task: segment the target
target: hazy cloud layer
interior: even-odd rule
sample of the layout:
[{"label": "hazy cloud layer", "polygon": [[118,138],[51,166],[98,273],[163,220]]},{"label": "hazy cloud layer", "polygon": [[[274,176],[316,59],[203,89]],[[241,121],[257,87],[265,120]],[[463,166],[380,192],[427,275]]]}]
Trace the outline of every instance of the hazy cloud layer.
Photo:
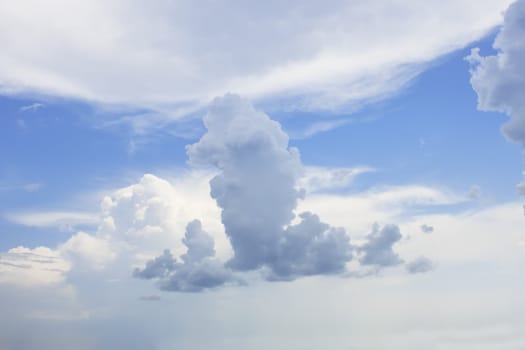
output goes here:
[{"label": "hazy cloud layer", "polygon": [[[60,282],[54,289],[35,284],[27,288],[16,288],[4,280],[0,285],[0,298],[5,301],[0,318],[3,347],[24,350],[66,348],[74,344],[80,350],[125,348],[134,349],[196,346],[200,348],[239,349],[253,347],[258,350],[271,346],[278,349],[292,337],[298,340],[291,345],[296,349],[328,344],[332,349],[344,349],[350,344],[363,349],[383,349],[385,344],[393,341],[392,349],[417,350],[429,344],[449,349],[490,349],[497,345],[499,349],[512,350],[522,348],[525,343],[521,313],[525,309],[523,280],[519,278],[524,265],[522,219],[518,203],[507,203],[473,213],[469,211],[455,214],[432,213],[423,220],[440,227],[440,235],[414,235],[397,247],[401,255],[411,262],[422,254],[429,254],[441,267],[428,279],[394,273],[383,278],[347,279],[314,277],[290,283],[254,284],[247,288],[232,289],[194,295],[174,295],[166,292],[159,301],[151,285],[138,280],[129,280],[129,269],[118,275],[112,266],[110,277],[119,277],[118,281],[92,280],[92,276],[85,276],[90,283],[69,285]],[[406,231],[418,231],[423,218],[411,216],[411,222],[399,225]],[[36,275],[23,275],[13,272],[13,281],[32,280]],[[357,327],[327,327],[319,333],[319,325],[334,323]],[[353,220],[348,215],[340,214],[352,226]],[[305,332],[315,335],[315,340],[304,336]],[[504,286],[502,282],[501,268],[505,269]],[[246,338],[247,331],[255,336]],[[190,195],[182,200],[192,201]]]}]

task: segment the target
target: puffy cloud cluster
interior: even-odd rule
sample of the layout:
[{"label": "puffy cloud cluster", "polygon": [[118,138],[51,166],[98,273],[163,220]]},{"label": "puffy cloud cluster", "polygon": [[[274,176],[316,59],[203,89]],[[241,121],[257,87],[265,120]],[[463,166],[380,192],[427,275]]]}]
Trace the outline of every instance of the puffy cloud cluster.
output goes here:
[{"label": "puffy cloud cluster", "polygon": [[504,125],[503,132],[512,140],[520,143],[525,147],[525,101],[523,97],[525,93],[525,39],[525,1],[521,0],[510,6],[505,15],[504,24],[493,45],[498,52],[494,55],[483,57],[479,55],[479,49],[474,49],[472,53],[468,58],[473,65],[471,83],[478,95],[479,108],[482,110],[502,112],[508,114],[511,118],[508,123]]},{"label": "puffy cloud cluster", "polygon": [[350,239],[343,228],[335,228],[325,223],[321,222],[318,216],[308,212],[299,215],[302,221],[295,225],[288,226],[279,242],[276,255],[273,260],[268,262],[271,272],[267,279],[273,280],[288,279],[292,279],[298,276],[339,273],[345,271],[347,262],[351,261],[353,248],[350,243]]},{"label": "puffy cloud cluster", "polygon": [[[186,247],[181,240],[186,225],[192,215],[199,215],[207,217],[208,225],[214,232],[221,232],[218,210],[206,191],[207,174],[196,172],[170,182],[150,174],[146,174],[135,184],[114,191],[103,198],[99,215],[89,216],[97,219],[98,225],[90,232],[77,232],[55,248],[41,247],[33,249],[22,247],[14,248],[0,255],[0,281],[19,284],[55,284],[63,282],[81,283],[85,280],[102,279],[121,279],[129,275],[133,265],[141,264],[169,246],[177,257],[184,253]],[[187,239],[187,245],[193,253],[192,258],[204,254],[198,247],[203,236],[190,234]],[[222,255],[227,254],[228,248],[226,239],[220,240],[216,247]],[[77,218],[71,216],[57,222],[57,226],[64,222],[74,223]],[[214,249],[214,242],[212,238],[206,249]],[[38,215],[45,219],[47,212]],[[27,225],[34,225],[31,220]],[[51,213],[52,219],[56,215]]]},{"label": "puffy cloud cluster", "polygon": [[367,235],[367,242],[359,248],[363,255],[360,259],[360,263],[363,265],[372,265],[378,267],[383,267],[394,266],[402,263],[403,261],[398,254],[393,251],[393,245],[399,241],[402,237],[399,227],[396,225],[387,225],[381,228],[378,224],[374,224],[372,232]]},{"label": "puffy cloud cluster", "polygon": [[162,255],[148,261],[143,269],[137,268],[134,271],[134,276],[138,278],[147,279],[157,279],[160,289],[170,291],[195,292],[201,291],[204,289],[217,287],[229,282],[235,281],[231,271],[225,268],[222,263],[215,258],[214,240],[208,233],[203,230],[199,220],[194,220],[187,225],[186,231],[183,242],[187,248],[187,252],[181,256],[182,263],[179,263],[169,250],[165,250]]},{"label": "puffy cloud cluster", "polygon": [[[525,148],[525,34],[525,0],[519,0],[510,6],[505,14],[504,24],[497,36],[493,45],[497,51],[495,55],[481,56],[478,48],[472,50],[471,55],[466,59],[472,64],[471,75],[471,83],[478,96],[478,109],[486,111],[497,111],[507,114],[511,119],[501,128],[507,138],[520,144]],[[524,195],[525,181],[517,186],[520,193]]]}]

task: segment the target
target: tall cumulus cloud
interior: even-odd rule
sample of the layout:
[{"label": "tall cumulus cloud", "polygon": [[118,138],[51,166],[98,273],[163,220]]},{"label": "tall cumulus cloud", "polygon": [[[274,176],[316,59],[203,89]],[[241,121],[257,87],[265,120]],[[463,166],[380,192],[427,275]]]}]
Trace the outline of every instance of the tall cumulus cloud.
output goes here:
[{"label": "tall cumulus cloud", "polygon": [[[187,147],[190,165],[199,166],[209,166],[217,168],[220,172],[210,181],[211,195],[222,210],[222,221],[233,249],[233,256],[225,265],[234,270],[247,271],[261,268],[267,272],[266,277],[270,280],[291,280],[301,276],[342,273],[346,270],[346,264],[351,261],[355,248],[350,242],[350,238],[343,228],[337,228],[321,221],[317,215],[309,212],[300,213],[296,218],[295,211],[298,201],[302,199],[305,192],[297,188],[297,183],[304,171],[298,149],[288,146],[288,137],[277,122],[272,120],[265,114],[256,110],[250,103],[236,95],[229,94],[213,101],[204,120],[207,132],[198,142]],[[397,239],[393,240],[377,242],[373,240],[366,245],[365,263],[371,259],[381,261],[382,266],[393,265],[397,257],[390,248]],[[394,231],[400,237],[398,226],[386,226],[381,233]],[[383,264],[385,252],[391,254]]]}]

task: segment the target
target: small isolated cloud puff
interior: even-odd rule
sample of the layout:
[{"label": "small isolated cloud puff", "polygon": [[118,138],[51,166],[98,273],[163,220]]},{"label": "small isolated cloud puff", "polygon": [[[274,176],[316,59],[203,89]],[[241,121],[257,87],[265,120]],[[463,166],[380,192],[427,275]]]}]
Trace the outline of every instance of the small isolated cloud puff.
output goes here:
[{"label": "small isolated cloud puff", "polygon": [[524,179],[517,185],[517,189],[518,193],[522,196],[525,196],[525,172],[523,172],[523,177]]},{"label": "small isolated cloud puff", "polygon": [[431,260],[427,258],[422,256],[406,264],[406,269],[409,273],[413,274],[422,273],[428,272],[434,269],[434,264]]},{"label": "small isolated cloud puff", "polygon": [[364,254],[359,260],[362,265],[372,265],[378,267],[387,267],[401,264],[403,261],[398,254],[393,251],[393,245],[399,241],[402,237],[398,225],[386,225],[382,228],[376,223],[374,225],[371,233],[367,235],[367,242],[358,249]]},{"label": "small isolated cloud puff", "polygon": [[420,226],[420,228],[423,233],[428,233],[426,234],[434,232],[434,227],[426,224],[424,224]]},{"label": "small isolated cloud puff", "polygon": [[472,64],[471,75],[471,83],[478,96],[478,109],[486,111],[496,111],[505,113],[511,118],[502,128],[503,132],[509,139],[518,143],[525,147],[525,26],[525,0],[520,0],[511,5],[505,14],[504,24],[493,45],[498,52],[494,55],[481,57],[479,48],[475,48],[467,59]]},{"label": "small isolated cloud puff", "polygon": [[470,200],[476,200],[480,199],[482,194],[481,187],[478,185],[472,185],[470,189],[467,196]]}]

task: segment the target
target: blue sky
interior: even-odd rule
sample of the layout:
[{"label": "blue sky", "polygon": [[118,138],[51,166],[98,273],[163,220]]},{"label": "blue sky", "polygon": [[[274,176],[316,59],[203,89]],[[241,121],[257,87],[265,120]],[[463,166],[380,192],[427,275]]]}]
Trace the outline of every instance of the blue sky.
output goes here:
[{"label": "blue sky", "polygon": [[[21,5],[0,5],[0,36],[7,42],[0,77],[0,303],[20,317],[0,316],[0,326],[10,325],[0,341],[7,349],[66,348],[92,349],[178,348],[284,348],[385,349],[418,349],[424,344],[432,349],[518,349],[525,346],[523,317],[525,305],[519,296],[525,289],[519,277],[525,256],[522,199],[524,129],[523,36],[524,1],[505,1],[432,1],[419,7],[407,0],[392,3],[334,1],[330,11],[316,2],[265,5],[264,11],[228,2],[203,5],[202,12],[184,1],[151,5],[119,2],[78,2],[79,10],[67,8],[72,20],[56,20],[61,1],[52,2],[40,19],[30,0]],[[67,331],[68,336],[43,337],[50,326]],[[138,340],[120,344],[121,335],[132,331]],[[30,326],[29,341],[23,341],[21,329]],[[194,25],[205,20],[213,30]],[[472,320],[472,312],[487,323]],[[290,332],[275,331],[273,323]],[[176,335],[167,324],[178,326]],[[488,346],[484,334],[493,336]]]}]

